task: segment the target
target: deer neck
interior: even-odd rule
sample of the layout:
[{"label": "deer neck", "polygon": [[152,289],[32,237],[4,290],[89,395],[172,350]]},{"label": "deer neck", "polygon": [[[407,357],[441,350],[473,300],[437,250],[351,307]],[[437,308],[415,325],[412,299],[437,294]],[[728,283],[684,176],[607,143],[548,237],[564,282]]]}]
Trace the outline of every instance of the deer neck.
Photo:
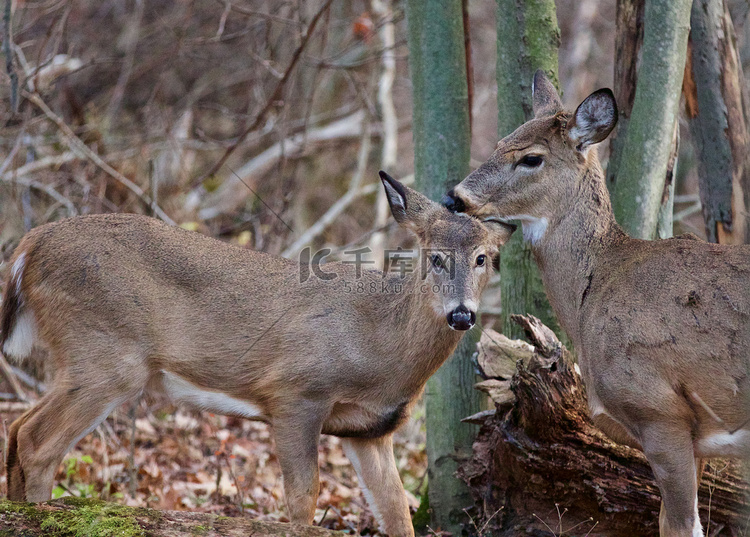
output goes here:
[{"label": "deer neck", "polygon": [[[407,385],[409,391],[417,392],[422,389],[427,380],[447,359],[455,349],[464,332],[452,330],[449,326],[444,314],[436,309],[433,292],[428,280],[422,278],[418,270],[401,278],[394,276],[386,277],[392,286],[402,284],[402,292],[389,296],[384,296],[381,305],[387,310],[383,313],[392,320],[388,329],[391,333],[391,337],[386,336],[380,340],[388,342],[382,352],[392,360],[392,378],[395,383]],[[393,337],[393,333],[399,334],[399,337]]]},{"label": "deer neck", "polygon": [[532,245],[532,251],[538,264],[551,305],[561,325],[575,345],[579,345],[581,328],[580,315],[587,298],[595,272],[600,269],[597,260],[607,249],[630,239],[616,223],[601,167],[593,156],[581,181],[563,196],[572,202],[557,213],[557,218],[551,219],[543,239]]}]

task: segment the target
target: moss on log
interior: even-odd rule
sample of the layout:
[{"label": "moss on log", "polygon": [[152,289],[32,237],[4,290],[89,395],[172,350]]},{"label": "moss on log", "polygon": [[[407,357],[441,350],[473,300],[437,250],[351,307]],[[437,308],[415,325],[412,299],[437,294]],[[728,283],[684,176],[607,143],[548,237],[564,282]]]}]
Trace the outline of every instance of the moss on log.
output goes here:
[{"label": "moss on log", "polygon": [[180,511],[161,511],[143,508],[134,508],[95,500],[75,498],[65,498],[39,504],[22,503],[0,500],[0,537],[32,537],[36,536],[55,537],[167,537],[192,536],[261,537],[333,537],[342,533],[311,526],[225,517],[211,514]]}]

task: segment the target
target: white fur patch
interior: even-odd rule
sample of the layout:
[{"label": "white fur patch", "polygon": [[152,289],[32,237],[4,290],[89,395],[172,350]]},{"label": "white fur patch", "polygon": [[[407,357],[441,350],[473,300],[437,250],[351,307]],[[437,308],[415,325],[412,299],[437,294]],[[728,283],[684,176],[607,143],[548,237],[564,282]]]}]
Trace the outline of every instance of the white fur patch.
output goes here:
[{"label": "white fur patch", "polygon": [[247,418],[264,418],[262,410],[257,406],[249,402],[233,398],[224,393],[202,389],[173,373],[162,370],[164,378],[163,383],[166,393],[177,403],[183,403],[199,409],[222,414],[240,416]]},{"label": "white fur patch", "polygon": [[368,504],[375,518],[379,525],[381,530],[384,530],[385,524],[384,518],[376,503],[373,495],[366,485],[362,473],[362,466],[356,451],[350,442],[345,439],[342,439],[342,447],[345,453],[345,454],[352,464],[358,477],[359,483]]},{"label": "white fur patch", "polygon": [[8,356],[17,360],[21,360],[29,356],[33,347],[37,335],[36,324],[33,313],[29,310],[25,308],[16,318],[10,334],[3,347],[3,353]]},{"label": "white fur patch", "polygon": [[727,432],[716,433],[698,439],[695,444],[695,450],[697,455],[701,457],[733,457],[744,458],[750,456],[750,431],[743,429],[733,433]]},{"label": "white fur patch", "polygon": [[23,272],[25,266],[26,252],[22,252],[18,257],[14,263],[11,269],[11,279],[10,277],[11,284],[15,283],[16,292],[17,296],[21,294],[21,284]]},{"label": "white fur patch", "polygon": [[702,526],[700,522],[698,506],[698,499],[696,494],[695,502],[694,515],[694,520],[692,533],[692,537],[704,537]]},{"label": "white fur patch", "polygon": [[523,237],[525,241],[535,244],[541,240],[545,233],[549,222],[546,217],[537,217],[523,214],[521,215],[514,215],[503,217],[506,220],[519,220],[522,224]]}]

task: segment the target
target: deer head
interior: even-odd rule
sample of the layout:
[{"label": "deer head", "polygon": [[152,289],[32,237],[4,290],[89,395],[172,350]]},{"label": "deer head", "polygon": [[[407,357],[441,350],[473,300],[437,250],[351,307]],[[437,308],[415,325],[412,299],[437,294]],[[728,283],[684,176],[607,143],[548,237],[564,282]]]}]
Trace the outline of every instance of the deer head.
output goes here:
[{"label": "deer head", "polygon": [[574,200],[582,182],[586,180],[588,168],[599,166],[596,157],[589,153],[591,146],[605,139],[615,126],[618,118],[617,108],[611,89],[601,89],[593,93],[583,101],[572,115],[565,112],[555,88],[541,70],[536,72],[533,87],[533,106],[535,117],[499,142],[491,157],[445,196],[443,203],[449,210],[469,213],[479,217],[494,216],[522,222],[524,237],[533,243],[540,241],[552,220],[561,218],[569,208],[560,206],[567,200]]},{"label": "deer head", "polygon": [[506,242],[516,227],[494,218],[486,218],[482,221],[463,214],[455,214],[420,193],[405,186],[381,170],[380,175],[393,216],[400,225],[416,234],[420,244],[419,270],[423,283],[419,290],[428,296],[435,313],[446,318],[450,327],[455,330],[468,330],[474,325],[480,296],[491,274],[493,257],[497,255],[499,246]]}]

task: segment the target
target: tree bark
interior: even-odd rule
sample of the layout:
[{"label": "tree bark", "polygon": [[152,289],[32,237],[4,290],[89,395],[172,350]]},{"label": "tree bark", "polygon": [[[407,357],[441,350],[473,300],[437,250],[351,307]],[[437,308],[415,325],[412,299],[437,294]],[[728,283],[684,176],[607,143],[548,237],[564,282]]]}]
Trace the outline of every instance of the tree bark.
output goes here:
[{"label": "tree bark", "polygon": [[[408,0],[406,5],[413,97],[413,126],[415,154],[415,176],[417,187],[430,198],[437,200],[469,172],[470,131],[465,40],[461,0]],[[463,508],[472,502],[468,490],[454,475],[459,463],[468,459],[477,426],[460,422],[461,418],[478,410],[480,406],[480,395],[471,388],[476,378],[469,359],[476,344],[475,330],[464,337],[455,353],[428,382],[425,392],[428,466],[429,504],[431,511],[431,527],[435,530],[446,530],[458,535],[466,518]]]},{"label": "tree bark", "polygon": [[[497,0],[497,44],[498,134],[501,139],[533,116],[531,86],[534,72],[538,69],[543,69],[557,85],[558,63],[558,51],[560,39],[554,0]],[[502,327],[505,334],[512,337],[520,336],[517,326],[509,320],[514,313],[533,313],[562,336],[562,332],[549,305],[539,272],[531,254],[530,247],[523,241],[521,233],[516,233],[503,248],[500,259],[502,314]]]},{"label": "tree bark", "polygon": [[72,537],[80,535],[91,537],[110,537],[115,535],[125,537],[172,537],[200,535],[210,537],[245,537],[249,535],[256,537],[333,537],[341,533],[314,526],[261,521],[182,511],[160,511],[143,508],[131,508],[99,501],[74,498],[66,498],[40,504],[28,504],[0,500],[0,534],[8,535]]},{"label": "tree bark", "polygon": [[[551,331],[534,318],[516,316],[534,347],[533,353],[518,342],[505,341],[490,332],[483,337],[479,349],[478,363],[484,372],[495,376],[477,385],[495,400],[495,411],[474,416],[468,419],[482,423],[472,459],[461,467],[460,475],[469,485],[475,498],[475,511],[472,515],[477,527],[493,537],[568,535],[580,535],[608,537],[636,537],[657,536],[660,495],[648,463],[640,451],[616,444],[595,428],[589,417],[584,386],[567,352]],[[719,536],[739,535],[746,525],[749,486],[741,477],[738,464],[716,461],[704,472],[699,494],[699,508],[706,535]],[[508,365],[517,358],[518,368],[511,378],[508,374]]]},{"label": "tree bark", "polygon": [[[609,175],[613,206],[617,220],[632,237],[655,239],[658,235],[660,212],[662,220],[671,220],[669,177],[668,166],[674,162],[676,122],[686,54],[691,0],[652,0],[639,7],[640,0],[619,0],[618,15],[617,61],[615,86],[631,85],[618,91],[625,97],[618,100],[624,120],[618,131]],[[639,33],[640,9],[643,14],[643,30],[642,45],[638,51]],[[639,57],[641,61],[636,73],[634,66]],[[670,226],[661,225],[664,233]],[[666,212],[660,208],[666,204]]]},{"label": "tree bark", "polygon": [[710,242],[740,244],[750,241],[750,219],[745,217],[750,194],[750,175],[747,98],[744,94],[744,75],[737,50],[734,30],[727,4],[722,0],[695,0],[691,14],[690,56],[686,67],[684,88],[686,107],[697,155],[700,192],[707,237]]}]

